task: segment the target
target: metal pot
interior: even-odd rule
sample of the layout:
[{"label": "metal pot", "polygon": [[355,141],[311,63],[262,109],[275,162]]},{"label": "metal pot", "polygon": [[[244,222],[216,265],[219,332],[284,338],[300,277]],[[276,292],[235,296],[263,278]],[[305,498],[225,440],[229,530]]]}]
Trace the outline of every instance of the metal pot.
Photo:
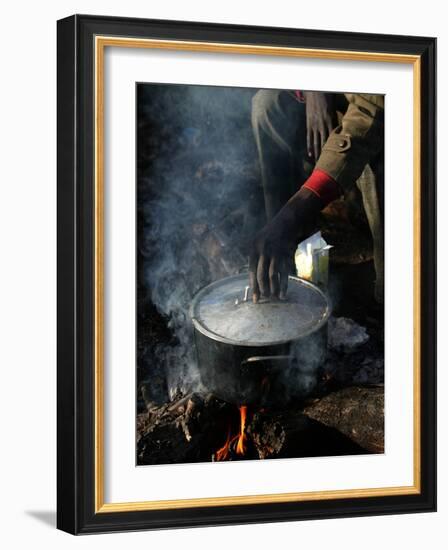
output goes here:
[{"label": "metal pot", "polygon": [[259,405],[285,403],[288,399],[302,397],[311,391],[316,377],[316,370],[325,358],[327,338],[327,321],[330,314],[330,307],[327,297],[318,287],[307,281],[290,276],[286,300],[268,299],[253,303],[248,291],[248,274],[240,274],[217,281],[200,290],[192,301],[190,313],[194,328],[198,364],[203,384],[212,393],[225,401],[239,405]]}]

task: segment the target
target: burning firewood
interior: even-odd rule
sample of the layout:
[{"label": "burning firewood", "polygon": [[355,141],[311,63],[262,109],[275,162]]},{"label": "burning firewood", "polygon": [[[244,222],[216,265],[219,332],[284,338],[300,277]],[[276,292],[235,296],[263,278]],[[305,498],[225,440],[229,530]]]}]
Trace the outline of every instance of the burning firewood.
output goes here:
[{"label": "burning firewood", "polygon": [[[196,393],[176,397],[172,402],[159,406],[149,407],[147,411],[138,415],[137,430],[137,459],[139,465],[213,461],[348,455],[382,452],[383,439],[382,422],[382,403],[376,388],[349,388],[314,401],[303,409],[302,403],[284,410],[253,410],[249,407],[236,407],[220,400],[211,394],[203,395]],[[338,407],[347,414],[338,416],[333,409]],[[371,428],[362,427],[363,422]]]},{"label": "burning firewood", "polygon": [[179,397],[170,403],[153,407],[137,416],[137,461],[139,465],[150,464],[197,462],[211,459],[212,453],[219,445],[226,426],[227,420],[233,412],[233,407],[209,394],[204,396],[197,393],[193,393],[186,396]]}]

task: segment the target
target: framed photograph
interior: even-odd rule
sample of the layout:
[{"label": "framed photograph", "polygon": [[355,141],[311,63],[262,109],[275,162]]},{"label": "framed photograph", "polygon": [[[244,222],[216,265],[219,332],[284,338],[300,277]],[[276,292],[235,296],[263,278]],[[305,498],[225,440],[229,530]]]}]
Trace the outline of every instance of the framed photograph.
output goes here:
[{"label": "framed photograph", "polygon": [[433,511],[436,506],[436,318],[435,99],[436,39],[430,38],[74,15],[58,23],[58,528],[73,534]]}]

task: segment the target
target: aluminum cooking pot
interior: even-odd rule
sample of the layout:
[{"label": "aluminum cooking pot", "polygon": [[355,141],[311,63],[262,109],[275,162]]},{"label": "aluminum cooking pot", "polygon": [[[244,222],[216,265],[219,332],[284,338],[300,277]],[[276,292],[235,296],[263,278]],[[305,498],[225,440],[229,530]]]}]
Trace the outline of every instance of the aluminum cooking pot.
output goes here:
[{"label": "aluminum cooking pot", "polygon": [[190,313],[194,328],[198,365],[203,383],[207,390],[225,401],[239,405],[262,405],[283,404],[289,400],[307,395],[313,388],[316,378],[316,371],[325,358],[327,339],[327,321],[330,314],[330,306],[327,297],[318,287],[307,281],[290,276],[286,300],[266,299],[254,304],[248,290],[248,273],[228,277],[210,284],[197,293],[191,304]]}]

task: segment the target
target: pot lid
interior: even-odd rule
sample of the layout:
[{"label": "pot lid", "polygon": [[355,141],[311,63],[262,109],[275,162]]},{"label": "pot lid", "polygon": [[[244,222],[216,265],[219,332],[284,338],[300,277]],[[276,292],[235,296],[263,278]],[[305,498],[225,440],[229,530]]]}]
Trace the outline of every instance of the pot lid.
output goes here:
[{"label": "pot lid", "polygon": [[200,290],[193,299],[190,312],[195,328],[205,335],[220,342],[243,346],[264,346],[280,344],[301,338],[319,329],[327,320],[330,313],[330,307],[326,296],[320,289],[308,281],[290,276],[286,300],[270,299],[262,299],[255,305],[248,290],[249,281],[247,273],[233,276],[217,281]]}]

